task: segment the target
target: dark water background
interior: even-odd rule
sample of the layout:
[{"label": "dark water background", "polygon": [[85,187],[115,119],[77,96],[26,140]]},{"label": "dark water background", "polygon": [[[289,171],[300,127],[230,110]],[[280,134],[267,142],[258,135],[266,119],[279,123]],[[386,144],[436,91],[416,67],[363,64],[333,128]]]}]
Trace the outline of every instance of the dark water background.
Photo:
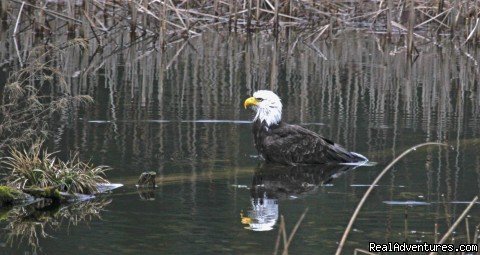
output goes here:
[{"label": "dark water background", "polygon": [[[146,38],[126,48],[120,47],[122,38],[108,44],[100,54],[94,49],[70,49],[57,64],[66,75],[70,94],[90,94],[96,102],[86,109],[65,111],[56,123],[50,143],[52,150],[59,150],[65,158],[71,150],[78,150],[82,158],[114,167],[108,174],[110,181],[126,184],[108,197],[112,201],[99,212],[101,218],[93,217],[75,224],[64,222],[44,230],[50,237],[40,238],[37,252],[44,254],[227,254],[271,254],[274,249],[280,215],[284,215],[288,232],[307,207],[308,212],[290,247],[290,254],[332,254],[357,203],[375,177],[392,159],[410,146],[427,141],[442,141],[450,143],[450,148],[430,147],[416,151],[397,164],[384,178],[367,201],[347,242],[346,253],[352,253],[354,248],[368,249],[368,241],[385,242],[390,241],[433,242],[436,224],[441,236],[466,206],[467,202],[480,192],[480,101],[478,53],[459,50],[445,39],[440,47],[433,44],[419,45],[419,56],[410,63],[405,56],[403,40],[388,42],[383,37],[346,31],[335,39],[313,45],[296,42],[293,36],[277,40],[265,35],[247,36],[212,33],[170,46],[165,53],[158,52]],[[280,169],[262,164],[255,156],[249,121],[252,114],[242,108],[242,102],[257,89],[271,89],[278,93],[284,105],[284,121],[299,123],[379,163],[375,166],[361,167],[346,172],[342,169]],[[159,186],[152,194],[140,194],[135,187],[137,177],[144,171],[156,171],[159,177]],[[17,238],[12,241],[1,240],[0,254],[32,253],[31,245]],[[270,231],[252,231],[247,224],[242,224],[241,213],[245,216],[270,218]],[[10,38],[1,42],[0,59],[15,59]],[[479,222],[479,206],[469,212],[470,236]],[[463,222],[454,235],[456,242],[466,242],[466,228]],[[16,67],[12,64],[2,68],[1,81]],[[406,200],[429,204],[415,206],[395,205]],[[248,189],[253,185],[261,184],[254,191]],[[8,227],[1,235],[7,239]],[[0,226],[7,228],[8,222],[3,221]]]}]

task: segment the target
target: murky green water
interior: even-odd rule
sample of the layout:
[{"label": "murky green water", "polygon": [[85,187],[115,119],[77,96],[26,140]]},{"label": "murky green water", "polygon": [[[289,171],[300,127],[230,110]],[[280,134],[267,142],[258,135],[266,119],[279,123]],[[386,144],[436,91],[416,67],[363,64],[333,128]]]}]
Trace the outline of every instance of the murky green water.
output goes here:
[{"label": "murky green water", "polygon": [[[466,206],[458,201],[467,202],[479,193],[480,183],[480,101],[478,54],[460,51],[446,41],[441,48],[430,44],[419,46],[419,57],[410,65],[406,59],[402,42],[387,43],[383,38],[349,32],[339,35],[335,40],[308,45],[290,38],[277,42],[266,36],[247,37],[213,33],[171,46],[165,54],[159,53],[147,39],[122,50],[109,45],[97,55],[93,46],[86,51],[71,50],[59,65],[65,70],[73,94],[90,94],[96,101],[89,109],[65,113],[57,124],[51,142],[52,148],[66,155],[69,150],[79,150],[82,157],[115,168],[107,174],[112,182],[125,183],[124,187],[104,198],[111,202],[99,209],[100,217],[88,217],[74,225],[67,220],[45,227],[46,238],[39,236],[38,253],[54,254],[270,254],[274,251],[280,216],[284,216],[289,233],[305,209],[309,210],[290,247],[290,254],[332,254],[358,201],[381,169],[408,147],[426,141],[446,141],[452,148],[431,147],[418,150],[400,162],[385,176],[366,203],[347,242],[346,253],[352,253],[354,248],[368,249],[368,241],[384,242],[388,241],[433,242],[436,223],[441,236]],[[284,121],[299,123],[377,162],[376,166],[341,169],[304,168],[282,169],[262,164],[255,156],[249,121],[252,114],[242,108],[242,101],[261,87],[277,91],[284,105]],[[8,221],[1,221],[3,239],[0,254],[30,253],[34,248],[18,237],[8,241],[10,230]],[[140,193],[135,187],[137,177],[144,171],[155,171],[159,176],[159,186],[154,192]],[[8,41],[1,43],[0,57],[13,60],[10,67],[4,67],[3,77],[15,67],[15,56],[10,54]],[[470,213],[470,239],[480,219],[476,205]],[[456,242],[466,242],[466,230],[462,222],[455,235]],[[406,201],[422,202],[417,206],[401,205]]]}]

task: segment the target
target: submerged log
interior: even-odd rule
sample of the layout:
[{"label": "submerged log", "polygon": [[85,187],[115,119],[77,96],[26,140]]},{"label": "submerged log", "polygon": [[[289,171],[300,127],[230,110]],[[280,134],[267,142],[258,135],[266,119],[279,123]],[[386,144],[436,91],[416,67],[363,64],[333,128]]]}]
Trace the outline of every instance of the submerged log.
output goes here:
[{"label": "submerged log", "polygon": [[38,198],[48,198],[50,199],[60,201],[58,200],[63,200],[61,195],[58,189],[58,187],[50,187],[42,188],[32,187],[30,188],[25,188],[22,190],[23,192]]},{"label": "submerged log", "polygon": [[155,188],[156,186],[156,172],[150,171],[152,172],[143,172],[140,176],[137,185],[140,188]]},{"label": "submerged log", "polygon": [[94,197],[93,196],[76,193],[72,193],[64,192],[59,191],[58,187],[49,187],[43,188],[33,187],[28,188],[24,188],[22,191],[36,198],[45,199],[50,200],[55,203],[65,203],[82,200],[87,200]]}]

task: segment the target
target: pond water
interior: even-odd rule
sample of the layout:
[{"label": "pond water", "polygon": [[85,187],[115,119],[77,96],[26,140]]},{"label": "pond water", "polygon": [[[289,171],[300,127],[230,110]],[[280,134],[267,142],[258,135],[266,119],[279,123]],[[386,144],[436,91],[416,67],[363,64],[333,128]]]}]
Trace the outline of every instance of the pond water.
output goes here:
[{"label": "pond water", "polygon": [[[433,242],[437,228],[440,238],[480,190],[480,99],[478,53],[460,50],[446,39],[441,45],[425,44],[418,46],[418,56],[411,61],[406,58],[403,40],[395,39],[391,42],[382,37],[354,32],[339,33],[334,39],[313,44],[296,41],[293,35],[276,41],[267,35],[246,36],[213,32],[169,46],[165,53],[158,52],[147,38],[125,48],[120,47],[122,38],[97,53],[94,48],[68,50],[59,65],[66,76],[72,94],[90,94],[96,101],[90,107],[64,113],[55,126],[50,144],[64,156],[76,149],[83,158],[114,167],[108,174],[109,181],[125,185],[99,201],[105,203],[93,209],[99,212],[73,224],[67,220],[51,224],[44,229],[46,237],[39,236],[38,247],[33,248],[21,234],[9,241],[10,221],[0,221],[3,230],[0,250],[2,254],[39,253],[44,254],[190,254],[273,254],[281,216],[285,218],[287,233],[291,231],[307,207],[308,211],[289,248],[290,254],[333,254],[354,209],[371,182],[391,160],[413,145],[428,141],[446,141],[451,147],[431,147],[419,149],[400,161],[382,180],[367,200],[346,243],[345,254],[352,253],[355,248],[368,249],[368,241]],[[257,89],[272,89],[282,98],[285,122],[300,124],[368,157],[376,165],[353,168],[341,167],[304,167],[288,168],[262,164],[253,146],[250,121],[252,115],[241,103]],[[159,185],[154,191],[138,191],[135,186],[138,176],[144,171],[156,171]],[[469,239],[480,222],[479,206],[474,206],[469,215]],[[15,63],[17,55],[9,55],[12,45],[10,38],[1,43],[1,56]],[[455,242],[467,242],[467,225],[462,223],[455,233]],[[4,68],[1,81],[16,67],[12,64]]]}]

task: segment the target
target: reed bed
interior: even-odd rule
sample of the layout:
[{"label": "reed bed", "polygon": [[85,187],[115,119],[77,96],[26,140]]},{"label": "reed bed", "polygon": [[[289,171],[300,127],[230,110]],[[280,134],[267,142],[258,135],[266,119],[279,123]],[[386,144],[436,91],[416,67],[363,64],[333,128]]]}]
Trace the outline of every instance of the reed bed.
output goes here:
[{"label": "reed bed", "polygon": [[289,33],[289,29],[304,32],[303,39],[315,42],[319,39],[331,37],[340,31],[351,29],[357,29],[379,34],[398,35],[405,35],[409,54],[413,54],[416,41],[434,41],[437,35],[448,35],[461,41],[465,44],[473,44],[478,41],[480,33],[479,23],[480,17],[480,6],[476,0],[464,1],[416,1],[412,0],[394,1],[335,1],[289,0],[234,0],[186,1],[164,0],[146,1],[142,0],[116,1],[85,0],[81,1],[32,1],[10,0],[1,5],[0,15],[3,21],[15,27],[13,34],[16,35],[31,28],[38,37],[50,36],[59,32],[58,28],[65,27],[70,37],[78,37],[95,40],[102,45],[109,44],[118,32],[128,30],[132,38],[150,36],[154,37],[158,47],[163,47],[171,43],[200,35],[207,31],[222,30],[250,33],[262,31],[273,32],[274,34]]}]

